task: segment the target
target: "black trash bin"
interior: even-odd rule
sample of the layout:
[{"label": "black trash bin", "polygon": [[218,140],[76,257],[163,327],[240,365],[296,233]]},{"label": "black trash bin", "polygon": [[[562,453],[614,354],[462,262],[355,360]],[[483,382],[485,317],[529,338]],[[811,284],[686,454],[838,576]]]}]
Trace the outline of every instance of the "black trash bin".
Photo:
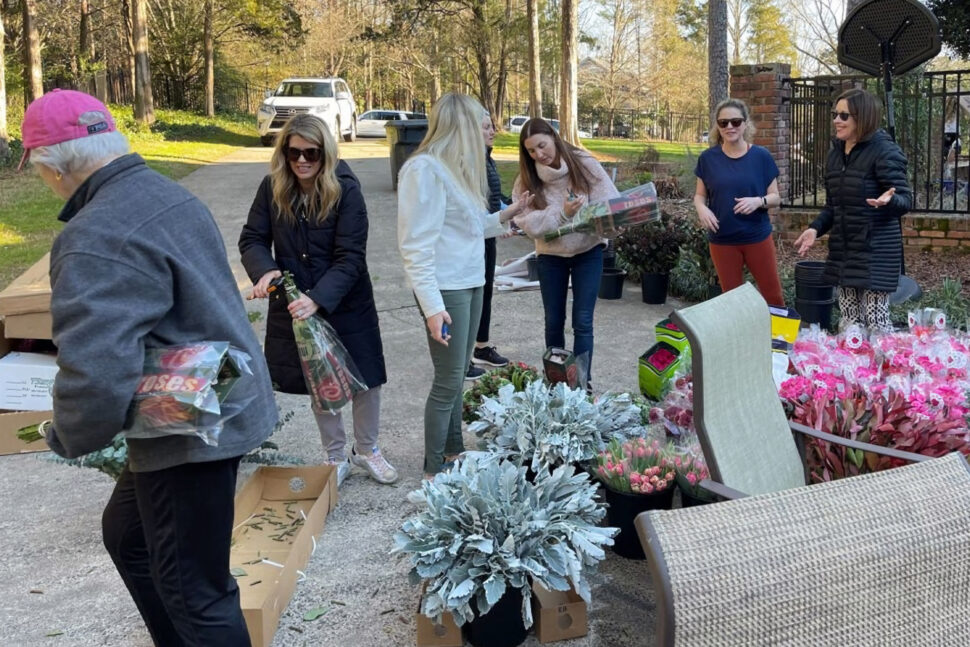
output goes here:
[{"label": "black trash bin", "polygon": [[416,149],[427,133],[428,125],[428,120],[401,120],[399,121],[388,121],[385,125],[389,146],[392,187],[396,191],[397,187],[398,173],[405,162]]}]

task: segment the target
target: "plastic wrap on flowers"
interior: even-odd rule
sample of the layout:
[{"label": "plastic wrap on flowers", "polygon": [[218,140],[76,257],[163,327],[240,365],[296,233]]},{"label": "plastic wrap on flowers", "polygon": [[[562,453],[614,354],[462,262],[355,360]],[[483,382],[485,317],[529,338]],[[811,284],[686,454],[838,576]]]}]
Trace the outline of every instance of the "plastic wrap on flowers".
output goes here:
[{"label": "plastic wrap on flowers", "polygon": [[600,236],[611,237],[616,236],[621,228],[645,224],[660,220],[660,210],[655,185],[652,182],[626,190],[618,197],[593,203],[583,206],[569,223],[552,232],[547,233],[544,237],[547,242],[570,233],[579,232],[595,233]]},{"label": "plastic wrap on flowers", "polygon": [[[302,370],[311,399],[311,408],[318,413],[328,412],[335,413],[352,400],[355,395],[368,389],[352,359],[333,328],[320,315],[314,315],[304,320],[293,319],[292,324]],[[300,294],[290,273],[285,272],[280,282],[289,303],[299,298]]]},{"label": "plastic wrap on flowers", "polygon": [[248,401],[234,401],[223,406],[229,394],[239,379],[253,374],[248,364],[251,358],[247,353],[234,348],[227,342],[204,341],[167,347],[146,349],[143,375],[139,381],[129,409],[124,435],[128,438],[140,439],[155,438],[173,435],[195,435],[209,445],[216,446],[225,421],[239,413]]}]

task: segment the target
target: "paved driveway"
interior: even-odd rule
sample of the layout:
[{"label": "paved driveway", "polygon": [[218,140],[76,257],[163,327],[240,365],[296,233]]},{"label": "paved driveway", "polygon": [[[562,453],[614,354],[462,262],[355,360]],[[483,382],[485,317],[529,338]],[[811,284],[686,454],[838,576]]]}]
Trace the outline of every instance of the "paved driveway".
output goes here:
[{"label": "paved driveway", "polygon": [[[361,647],[413,645],[418,591],[407,584],[407,562],[389,556],[392,533],[414,509],[404,496],[420,482],[423,452],[422,412],[432,373],[422,323],[405,280],[396,245],[396,195],[392,190],[385,140],[341,144],[341,150],[362,183],[370,214],[369,264],[380,314],[389,381],[383,389],[381,446],[403,476],[397,486],[378,486],[357,469],[340,489],[340,499],[282,621],[272,646]],[[100,543],[100,514],[114,483],[102,474],[51,463],[43,455],[0,457],[0,544],[1,644],[5,647],[44,645],[143,647],[152,645],[137,612]],[[595,578],[588,637],[560,643],[564,646],[630,647],[655,644],[652,595],[646,564],[610,555]],[[649,306],[640,302],[639,287],[628,283],[622,301],[599,301],[596,313],[595,389],[636,391],[636,357],[653,343],[653,325],[675,305]],[[190,175],[181,182],[209,206],[222,229],[230,259],[238,263],[236,240],[261,177],[267,172],[268,148],[243,149]],[[540,365],[543,345],[541,300],[538,291],[494,294],[491,337],[505,356]],[[274,438],[283,453],[308,463],[319,463],[324,457],[306,397],[279,396],[281,410],[295,415]],[[526,239],[499,241],[499,260],[523,255],[532,248]],[[311,623],[301,620],[305,610],[328,605],[334,609]],[[532,636],[525,645],[538,645]]]}]

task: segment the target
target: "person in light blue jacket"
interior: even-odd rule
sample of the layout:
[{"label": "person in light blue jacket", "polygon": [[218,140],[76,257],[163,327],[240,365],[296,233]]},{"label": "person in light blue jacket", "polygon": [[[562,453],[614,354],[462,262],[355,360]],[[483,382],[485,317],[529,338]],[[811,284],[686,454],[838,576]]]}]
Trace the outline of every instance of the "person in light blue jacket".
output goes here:
[{"label": "person in light blue jacket", "polygon": [[485,282],[485,238],[503,234],[505,224],[532,201],[528,193],[521,194],[513,205],[501,212],[489,213],[486,207],[488,190],[481,122],[484,108],[471,96],[449,93],[440,98],[430,111],[428,133],[413,156],[401,168],[398,184],[398,240],[406,274],[426,325],[426,335],[435,375],[426,404],[424,420],[425,444],[424,474],[431,478],[464,450],[461,432],[462,383],[471,359],[482,306],[483,286]]}]

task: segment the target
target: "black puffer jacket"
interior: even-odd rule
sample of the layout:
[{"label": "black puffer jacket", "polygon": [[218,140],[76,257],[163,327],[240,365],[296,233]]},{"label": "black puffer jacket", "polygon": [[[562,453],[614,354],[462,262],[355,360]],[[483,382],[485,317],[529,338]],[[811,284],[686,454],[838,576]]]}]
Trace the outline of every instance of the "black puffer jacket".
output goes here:
[{"label": "black puffer jacket", "polygon": [[[843,141],[835,139],[827,159],[826,172],[827,205],[811,225],[821,236],[829,232],[829,252],[823,279],[831,284],[884,292],[894,292],[897,286],[902,264],[902,243],[900,219],[912,206],[912,193],[906,178],[907,161],[901,150],[884,130],[878,130],[866,140],[857,142],[846,159]],[[887,206],[876,208],[868,205],[865,199],[878,197],[893,186],[896,192]]]},{"label": "black puffer jacket", "polygon": [[[368,234],[367,210],[358,180],[344,161],[339,161],[335,171],[341,188],[341,199],[323,223],[316,224],[301,218],[296,226],[283,222],[272,202],[271,176],[266,176],[258,190],[239,240],[242,263],[254,284],[267,272],[278,269],[292,271],[297,288],[320,306],[319,312],[333,327],[350,354],[368,387],[379,386],[387,381],[378,317],[366,261],[366,245]],[[307,393],[292,328],[292,318],[286,307],[286,298],[270,299],[264,352],[274,385],[282,392],[303,394]]]}]

